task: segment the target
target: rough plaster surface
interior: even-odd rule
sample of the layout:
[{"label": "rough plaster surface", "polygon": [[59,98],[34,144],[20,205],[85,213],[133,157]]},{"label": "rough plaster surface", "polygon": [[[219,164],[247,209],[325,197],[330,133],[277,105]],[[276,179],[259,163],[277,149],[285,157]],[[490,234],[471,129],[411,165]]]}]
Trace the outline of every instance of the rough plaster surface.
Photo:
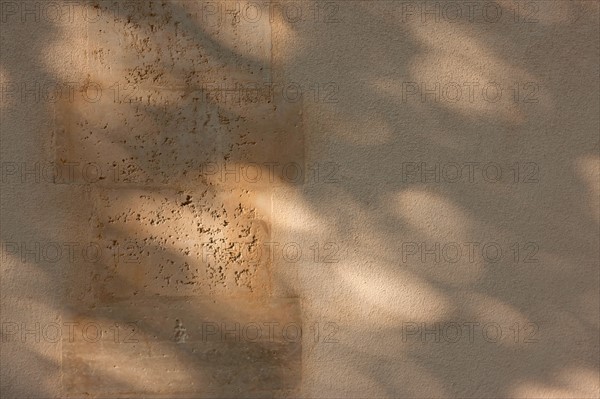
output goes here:
[{"label": "rough plaster surface", "polygon": [[80,2],[0,1],[1,222],[1,396],[9,398],[88,397],[586,397],[600,397],[599,286],[600,161],[599,151],[599,3],[595,1],[232,1],[158,1]]}]

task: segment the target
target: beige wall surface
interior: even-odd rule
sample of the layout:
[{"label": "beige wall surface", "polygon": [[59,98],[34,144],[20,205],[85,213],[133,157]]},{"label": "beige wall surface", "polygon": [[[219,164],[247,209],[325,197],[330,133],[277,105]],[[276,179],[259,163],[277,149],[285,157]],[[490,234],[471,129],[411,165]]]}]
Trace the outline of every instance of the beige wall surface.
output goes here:
[{"label": "beige wall surface", "polygon": [[124,397],[483,398],[600,398],[600,308],[599,1],[397,1],[177,0],[19,1],[0,1],[1,310],[0,394],[1,398]]}]

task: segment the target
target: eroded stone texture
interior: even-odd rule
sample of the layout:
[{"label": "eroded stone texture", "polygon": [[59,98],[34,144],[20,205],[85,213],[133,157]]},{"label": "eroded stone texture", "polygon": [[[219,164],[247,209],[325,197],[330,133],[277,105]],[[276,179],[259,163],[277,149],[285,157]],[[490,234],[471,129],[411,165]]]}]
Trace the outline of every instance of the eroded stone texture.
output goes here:
[{"label": "eroded stone texture", "polygon": [[65,165],[62,175],[68,176],[70,166],[73,170],[73,181],[113,186],[144,185],[192,186],[209,183],[231,187],[266,187],[276,184],[296,184],[304,182],[304,140],[302,132],[302,116],[300,104],[287,102],[280,98],[273,101],[267,97],[252,97],[254,102],[227,104],[228,93],[216,93],[225,103],[210,102],[203,91],[187,92],[141,89],[136,92],[137,98],[132,102],[116,102],[111,93],[104,93],[97,102],[65,102],[57,117],[58,123],[56,138],[58,163]]},{"label": "eroded stone texture", "polygon": [[[69,396],[135,397],[151,395],[161,397],[255,397],[292,395],[300,377],[301,345],[297,333],[300,329],[299,301],[272,297],[271,275],[272,259],[266,251],[271,235],[271,186],[281,184],[301,184],[304,180],[304,144],[301,102],[281,96],[270,83],[271,33],[268,17],[250,24],[241,22],[234,12],[225,11],[226,2],[167,1],[101,2],[89,8],[88,79],[77,87],[78,94],[56,104],[55,155],[67,183],[86,184],[89,204],[89,242],[97,244],[98,254],[94,261],[82,262],[71,271],[68,295],[74,321],[92,335],[101,326],[102,339],[63,341],[64,389]],[[249,323],[258,323],[264,336],[256,337],[254,327],[243,329]],[[209,333],[215,326],[229,331],[224,336]],[[295,323],[284,335],[280,326]]]},{"label": "eroded stone texture", "polygon": [[270,294],[270,258],[260,250],[270,238],[270,203],[266,195],[245,190],[216,191],[210,188],[195,190],[102,189],[98,188],[91,193],[94,207],[90,221],[94,242],[98,243],[100,251],[97,261],[80,266],[86,286],[73,288],[73,295],[92,304],[131,297],[205,295],[264,296]]},{"label": "eroded stone texture", "polygon": [[240,11],[249,7],[250,1],[223,2],[185,1],[132,1],[126,2],[102,1],[89,10],[90,59],[91,67],[102,81],[118,82],[127,84],[187,89],[217,82],[264,82],[270,80],[271,36],[269,18],[262,16],[248,20],[240,18]]},{"label": "eroded stone texture", "polygon": [[160,298],[152,300],[115,303],[108,307],[97,307],[93,312],[75,313],[66,321],[71,327],[71,334],[63,334],[63,383],[68,397],[79,397],[83,395],[109,397],[206,397],[280,397],[293,395],[300,381],[301,361],[301,337],[300,307],[297,299],[282,298],[265,301],[244,301],[195,297],[192,302],[183,298]]},{"label": "eroded stone texture", "polygon": [[245,186],[268,187],[274,184],[298,184],[304,181],[304,145],[300,99],[286,97],[282,92],[282,85],[273,83],[270,78],[271,52],[271,30],[268,11],[262,5],[255,9],[256,18],[239,14],[251,12],[257,4],[249,2],[144,1],[125,2],[102,1],[86,9],[88,25],[88,80],[76,84],[77,94],[64,98],[57,108],[57,126],[55,138],[58,163],[73,168],[75,182],[108,185],[134,184],[147,185],[194,186],[206,182],[233,187]]}]

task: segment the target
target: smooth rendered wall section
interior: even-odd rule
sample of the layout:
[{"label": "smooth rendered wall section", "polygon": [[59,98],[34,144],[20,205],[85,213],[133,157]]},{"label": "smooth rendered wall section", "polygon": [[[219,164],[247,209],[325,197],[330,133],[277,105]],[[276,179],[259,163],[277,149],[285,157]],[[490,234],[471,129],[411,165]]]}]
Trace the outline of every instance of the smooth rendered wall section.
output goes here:
[{"label": "smooth rendered wall section", "polygon": [[1,310],[0,396],[4,398],[93,397],[299,397],[600,398],[600,299],[599,12],[599,1],[410,1],[223,0],[47,1],[0,1]]},{"label": "smooth rendered wall section", "polygon": [[303,397],[599,397],[599,166],[599,4],[595,1],[506,1],[489,2],[431,1],[278,1],[280,13],[273,25],[274,80],[293,82],[304,89],[305,164],[336,167],[335,179],[280,190],[273,200],[274,241],[297,241],[304,248],[330,245],[339,255],[336,263],[307,259],[288,263],[289,272],[281,277],[303,296],[303,325],[335,323],[337,343],[306,341],[303,352]]},{"label": "smooth rendered wall section", "polygon": [[[82,82],[81,72],[85,70],[85,26],[80,19],[43,17],[34,2],[4,2],[0,3],[0,71],[2,90],[0,109],[0,154],[2,169],[0,208],[0,231],[2,246],[0,279],[2,338],[0,349],[0,396],[17,398],[34,397],[41,398],[61,396],[61,341],[56,335],[56,326],[61,326],[64,304],[62,292],[65,285],[78,283],[65,281],[66,273],[75,266],[68,255],[67,243],[79,243],[79,258],[83,242],[78,237],[85,231],[80,226],[80,218],[85,216],[78,208],[83,193],[81,188],[54,184],[54,149],[52,145],[55,102],[57,97],[69,95],[67,90],[60,90],[64,82]],[[58,257],[57,246],[62,251]],[[66,17],[69,11],[63,8]]]}]

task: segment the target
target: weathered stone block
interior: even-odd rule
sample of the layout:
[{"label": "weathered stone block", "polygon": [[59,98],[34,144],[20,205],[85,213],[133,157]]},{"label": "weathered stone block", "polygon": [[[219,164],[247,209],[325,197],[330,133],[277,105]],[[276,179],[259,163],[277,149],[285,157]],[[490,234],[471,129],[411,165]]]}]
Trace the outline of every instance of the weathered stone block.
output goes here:
[{"label": "weathered stone block", "polygon": [[252,19],[240,18],[241,11],[251,10],[252,2],[241,1],[233,2],[193,1],[130,1],[126,2],[102,1],[87,11],[90,60],[91,68],[101,82],[118,82],[142,86],[188,89],[209,83],[224,82],[266,82],[270,80],[271,46],[271,29],[268,16],[261,14]]},{"label": "weathered stone block", "polygon": [[304,163],[304,142],[301,105],[279,98],[271,101],[270,94],[260,91],[252,95],[249,103],[232,99],[224,92],[149,90],[138,89],[127,101],[116,100],[114,92],[104,92],[96,102],[79,100],[63,102],[57,116],[57,127],[55,137],[58,163],[64,171],[60,174],[74,182],[113,186],[142,185],[164,185],[179,187],[195,187],[199,184],[212,184],[229,187],[267,187],[276,184],[302,184],[305,178]]},{"label": "weathered stone block", "polygon": [[264,296],[270,293],[270,259],[258,251],[270,237],[270,202],[267,195],[243,190],[214,191],[210,188],[194,191],[132,189],[99,189],[92,191],[94,206],[91,220],[94,239],[99,242],[101,256],[98,262],[88,264],[86,273],[89,286],[80,288],[79,297],[92,296],[91,301],[110,301],[138,296],[232,295],[241,296]]}]

